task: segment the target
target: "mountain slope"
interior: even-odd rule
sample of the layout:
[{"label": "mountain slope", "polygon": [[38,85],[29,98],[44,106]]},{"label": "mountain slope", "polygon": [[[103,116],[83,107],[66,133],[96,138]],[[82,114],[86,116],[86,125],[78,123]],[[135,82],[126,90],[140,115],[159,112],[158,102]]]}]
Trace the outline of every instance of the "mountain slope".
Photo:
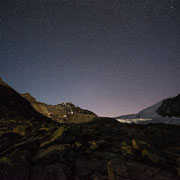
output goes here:
[{"label": "mountain slope", "polygon": [[161,101],[157,103],[139,112],[136,116],[136,117],[143,118],[153,118],[161,116],[160,115],[159,116],[157,112],[156,112],[159,107],[161,106],[163,101]]},{"label": "mountain slope", "polygon": [[[151,123],[157,123],[176,124],[180,124],[180,119],[178,116],[180,112],[180,103],[179,99],[180,95],[174,98],[168,98],[157,103],[149,107],[144,109],[138,113],[136,114],[120,116],[116,117],[117,120],[124,123],[136,123],[140,124]],[[171,116],[172,117],[168,117],[169,116],[167,115]],[[167,117],[163,117],[166,116],[168,116]],[[167,113],[170,112],[169,114]]]},{"label": "mountain slope", "polygon": [[14,118],[18,116],[20,117],[27,118],[40,117],[41,115],[32,107],[30,103],[23,98],[13,89],[5,83],[0,78],[0,117],[3,118]]},{"label": "mountain slope", "polygon": [[88,110],[81,109],[81,108],[71,103],[65,103],[54,105],[49,105],[38,101],[28,93],[24,93],[26,94],[21,94],[21,96],[31,103],[31,104],[34,108],[37,111],[45,116],[46,116],[57,122],[62,123],[78,123],[89,122],[93,120],[97,115],[94,113]]}]

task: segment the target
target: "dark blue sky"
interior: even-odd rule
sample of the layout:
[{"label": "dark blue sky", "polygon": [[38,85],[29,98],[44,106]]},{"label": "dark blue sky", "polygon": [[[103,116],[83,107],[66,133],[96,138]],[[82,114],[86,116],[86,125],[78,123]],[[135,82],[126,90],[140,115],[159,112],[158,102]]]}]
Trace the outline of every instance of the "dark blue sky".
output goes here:
[{"label": "dark blue sky", "polygon": [[63,102],[70,102],[93,111],[99,115],[108,116],[115,116],[123,114],[134,113],[164,98],[177,95],[180,91],[180,0],[110,0],[44,0],[0,0],[0,76],[8,83],[19,92],[30,92],[37,100],[51,104],[55,104]]}]

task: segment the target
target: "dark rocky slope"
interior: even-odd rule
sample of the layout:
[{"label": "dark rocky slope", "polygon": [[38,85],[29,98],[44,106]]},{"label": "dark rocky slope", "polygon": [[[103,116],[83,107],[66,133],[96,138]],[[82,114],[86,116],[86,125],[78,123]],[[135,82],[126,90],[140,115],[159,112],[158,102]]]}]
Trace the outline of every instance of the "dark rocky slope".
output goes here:
[{"label": "dark rocky slope", "polygon": [[42,117],[42,115],[38,113],[37,112],[31,105],[30,103],[23,98],[13,89],[0,79],[0,117],[3,118],[14,118],[18,117],[25,118]]},{"label": "dark rocky slope", "polygon": [[56,123],[36,112],[29,103],[24,100],[20,95],[8,86],[1,84],[0,95],[0,108],[1,110],[0,117],[0,180],[60,180],[94,180],[103,179],[116,180],[120,179],[129,180],[167,180],[171,179],[176,180],[180,179],[180,127],[174,125],[152,124],[147,125],[121,124],[114,119],[106,118],[100,118],[96,117],[92,122],[81,124],[66,124]]},{"label": "dark rocky slope", "polygon": [[164,100],[161,106],[157,109],[157,113],[162,116],[176,117],[180,117],[180,93],[179,95],[173,98],[171,98]]}]

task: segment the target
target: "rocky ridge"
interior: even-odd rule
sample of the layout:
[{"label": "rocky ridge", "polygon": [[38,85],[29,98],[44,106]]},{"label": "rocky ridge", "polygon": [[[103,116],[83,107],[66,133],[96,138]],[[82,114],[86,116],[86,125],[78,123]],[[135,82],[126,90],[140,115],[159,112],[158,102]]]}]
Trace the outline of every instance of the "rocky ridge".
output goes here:
[{"label": "rocky ridge", "polygon": [[25,94],[21,94],[21,96],[31,103],[34,109],[45,116],[46,116],[57,122],[62,123],[74,123],[89,122],[97,116],[96,114],[91,111],[82,109],[79,107],[71,103],[63,103],[55,105],[50,105],[40,102],[39,102],[32,96],[28,93],[23,93]]}]

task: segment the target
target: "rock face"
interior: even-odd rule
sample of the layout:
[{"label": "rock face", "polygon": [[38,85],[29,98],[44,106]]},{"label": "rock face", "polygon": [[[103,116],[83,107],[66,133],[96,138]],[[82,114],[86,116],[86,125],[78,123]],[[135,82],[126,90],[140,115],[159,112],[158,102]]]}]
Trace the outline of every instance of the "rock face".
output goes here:
[{"label": "rock face", "polygon": [[97,117],[92,121],[88,123],[74,124],[62,123],[57,123],[35,111],[32,106],[15,91],[2,83],[0,85],[0,176],[1,180],[54,180],[92,180],[96,179],[109,180],[107,179],[115,180],[138,180],[142,179],[151,180],[167,180],[171,179],[176,180],[180,179],[180,126],[171,125],[155,124],[144,125],[126,124],[120,123],[114,119],[108,118],[101,118]]},{"label": "rock face", "polygon": [[89,122],[93,120],[97,115],[94,113],[88,110],[81,109],[81,108],[71,103],[65,103],[54,105],[50,105],[36,101],[37,100],[28,93],[21,94],[21,96],[31,103],[31,104],[34,108],[34,109],[45,116],[46,116],[57,122],[62,123],[68,122],[71,123],[78,123]]},{"label": "rock face", "polygon": [[169,99],[163,101],[162,105],[157,109],[157,113],[162,116],[176,117],[180,117],[180,93],[179,95],[173,98],[169,98]]},{"label": "rock face", "polygon": [[30,118],[42,116],[31,106],[32,105],[23,98],[14,90],[4,82],[0,78],[0,114],[1,118],[14,118],[18,116],[24,118]]}]

